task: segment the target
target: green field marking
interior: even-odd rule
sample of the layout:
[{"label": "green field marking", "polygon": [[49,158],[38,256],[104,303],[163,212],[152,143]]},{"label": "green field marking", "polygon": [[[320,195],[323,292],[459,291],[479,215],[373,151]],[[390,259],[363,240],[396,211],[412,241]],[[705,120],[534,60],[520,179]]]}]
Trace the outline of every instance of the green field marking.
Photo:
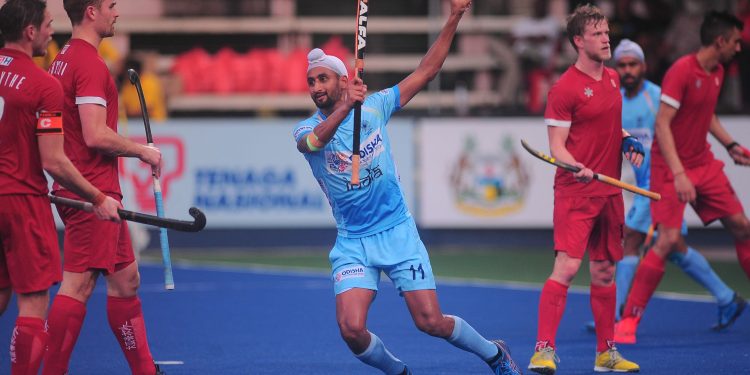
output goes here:
[{"label": "green field marking", "polygon": [[[535,249],[524,249],[502,250],[476,247],[471,249],[445,248],[434,248],[429,252],[435,276],[465,279],[474,279],[542,284],[550,274],[554,258],[551,251]],[[302,252],[286,249],[265,249],[258,251],[243,249],[219,250],[188,250],[172,249],[172,259],[178,262],[182,260],[200,263],[214,263],[237,265],[267,266],[287,268],[330,270],[327,249],[316,249]],[[750,297],[750,284],[736,260],[728,256],[728,260],[714,260],[710,263],[719,276],[732,288],[745,297]],[[702,287],[682,273],[677,267],[667,263],[667,271],[657,291],[702,295],[709,295]],[[584,261],[580,270],[573,282],[574,286],[589,287],[588,262]],[[156,261],[160,258],[156,252],[146,252],[144,258]]]}]

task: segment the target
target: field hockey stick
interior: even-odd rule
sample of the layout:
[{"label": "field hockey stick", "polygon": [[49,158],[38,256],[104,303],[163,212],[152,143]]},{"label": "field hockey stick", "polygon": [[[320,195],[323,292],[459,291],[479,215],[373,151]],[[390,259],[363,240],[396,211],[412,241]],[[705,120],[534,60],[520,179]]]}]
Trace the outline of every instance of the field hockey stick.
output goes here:
[{"label": "field hockey stick", "polygon": [[[206,224],[206,218],[203,212],[195,207],[190,207],[189,214],[195,219],[192,221],[187,221],[160,217],[118,208],[118,215],[124,220],[150,225],[162,228],[167,228],[179,231],[188,232],[197,232],[203,230]],[[93,212],[93,203],[49,195],[50,203],[67,206],[87,212]]]},{"label": "field hockey stick", "polygon": [[[146,134],[147,144],[152,147],[154,146],[147,109],[141,84],[139,77],[136,71],[132,69],[127,70],[130,82],[135,86],[139,98],[144,125]],[[160,229],[160,242],[164,268],[165,287],[168,291],[174,289],[174,284],[169,244],[166,227]],[[163,205],[162,192],[159,179],[154,168],[152,168],[153,185],[156,207],[156,212],[158,217],[164,217],[164,210]]]},{"label": "field hockey stick", "polygon": [[[357,23],[357,27],[355,35],[355,76],[363,80],[364,68],[364,61],[367,33],[368,0],[357,0],[357,11],[356,15]],[[351,185],[358,185],[360,181],[359,175],[360,167],[360,146],[361,124],[361,102],[356,102],[354,108],[354,121],[352,151],[352,166]]]},{"label": "field hockey stick", "polygon": [[[661,200],[661,194],[654,192],[632,185],[602,174],[594,173],[594,179],[607,184],[647,197],[653,200]],[[544,161],[574,173],[579,172],[581,168],[563,162],[534,149],[523,140],[521,140],[523,147],[532,155]]]}]

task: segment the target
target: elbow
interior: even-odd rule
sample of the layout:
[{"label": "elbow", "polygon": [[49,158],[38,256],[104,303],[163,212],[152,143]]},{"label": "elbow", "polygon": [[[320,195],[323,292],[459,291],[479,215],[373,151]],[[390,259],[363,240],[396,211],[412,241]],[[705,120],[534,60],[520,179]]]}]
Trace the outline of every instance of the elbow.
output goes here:
[{"label": "elbow", "polygon": [[103,138],[100,134],[101,133],[84,133],[83,136],[84,143],[85,143],[87,147],[95,149],[101,149],[103,144],[104,139]]},{"label": "elbow", "polygon": [[439,74],[440,70],[439,68],[435,68],[430,70],[425,74],[426,78],[425,77],[426,82],[430,82],[434,80],[437,76]]},{"label": "elbow", "polygon": [[440,71],[440,66],[435,66],[423,65],[415,72],[419,79],[426,84],[430,82],[436,78]]},{"label": "elbow", "polygon": [[42,168],[52,177],[57,180],[62,173],[63,168],[64,170],[64,165],[63,161],[55,158],[46,158],[42,160]]},{"label": "elbow", "polygon": [[550,142],[550,153],[552,157],[558,158],[561,153],[561,149],[565,147],[562,145],[556,142]]}]

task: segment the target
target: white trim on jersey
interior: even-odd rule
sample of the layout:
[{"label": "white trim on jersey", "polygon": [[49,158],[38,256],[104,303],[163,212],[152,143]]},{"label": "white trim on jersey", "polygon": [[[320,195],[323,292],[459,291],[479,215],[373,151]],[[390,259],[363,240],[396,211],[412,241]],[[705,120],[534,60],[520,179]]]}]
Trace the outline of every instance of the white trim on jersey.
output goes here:
[{"label": "white trim on jersey", "polygon": [[573,121],[566,121],[553,119],[545,118],[544,121],[547,126],[565,127],[569,128],[571,126],[572,122]]},{"label": "white trim on jersey", "polygon": [[75,103],[76,105],[87,104],[97,104],[102,106],[107,107],[107,103],[106,100],[100,97],[90,96],[86,96],[82,97],[76,97]]},{"label": "white trim on jersey", "polygon": [[676,109],[679,109],[681,104],[679,101],[665,94],[662,94],[660,100],[661,98],[661,101],[671,106]]}]

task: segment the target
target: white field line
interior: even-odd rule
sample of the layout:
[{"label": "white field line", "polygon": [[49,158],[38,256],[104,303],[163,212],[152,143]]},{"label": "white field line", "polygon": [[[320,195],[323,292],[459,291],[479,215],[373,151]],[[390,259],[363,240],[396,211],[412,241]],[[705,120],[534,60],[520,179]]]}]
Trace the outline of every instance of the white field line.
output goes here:
[{"label": "white field line", "polygon": [[[304,277],[329,277],[330,271],[322,270],[318,268],[304,267],[291,267],[267,265],[260,265],[230,264],[222,262],[197,262],[185,260],[173,261],[175,268],[191,270],[200,270],[220,272],[234,272],[273,275]],[[466,278],[448,277],[436,277],[436,284],[463,287],[472,287],[502,289],[521,291],[540,291],[543,284],[539,283]],[[662,299],[669,300],[710,303],[715,303],[712,296],[670,292],[656,292],[654,296]],[[586,287],[571,286],[569,290],[574,293],[588,295],[590,290]],[[160,267],[160,263],[154,262],[141,262],[142,265]],[[158,289],[164,289],[161,283]],[[381,282],[389,282],[385,280]]]}]

